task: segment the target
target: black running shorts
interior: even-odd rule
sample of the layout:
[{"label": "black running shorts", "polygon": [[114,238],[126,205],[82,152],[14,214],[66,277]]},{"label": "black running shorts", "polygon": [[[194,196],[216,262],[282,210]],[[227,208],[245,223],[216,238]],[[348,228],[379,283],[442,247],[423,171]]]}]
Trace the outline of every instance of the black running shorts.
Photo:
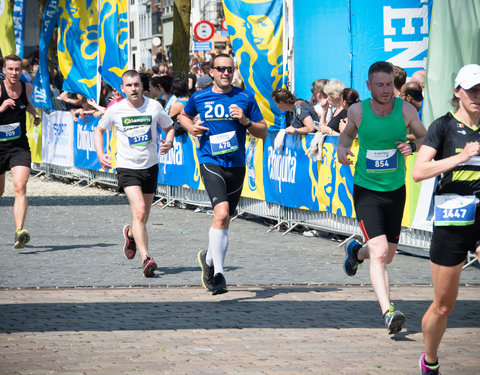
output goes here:
[{"label": "black running shorts", "polygon": [[125,187],[132,186],[140,186],[144,194],[153,194],[156,192],[158,181],[158,176],[159,168],[157,163],[155,165],[147,169],[138,169],[117,168],[118,179],[118,183],[119,191],[123,192]]},{"label": "black running shorts", "polygon": [[354,185],[353,192],[353,196],[354,204],[358,221],[365,240],[366,241],[381,235],[386,235],[388,243],[398,244],[401,228],[401,223],[405,204],[406,194],[405,185],[396,190],[387,192],[375,191]]},{"label": "black running shorts", "polygon": [[233,216],[241,195],[245,174],[245,167],[232,167],[228,168],[209,163],[201,164],[200,169],[202,179],[208,194],[211,201],[212,207],[214,207],[219,203],[227,201],[229,204],[229,215]]},{"label": "black running shorts", "polygon": [[466,226],[434,226],[430,250],[430,259],[433,263],[444,266],[455,266],[465,261],[468,251],[475,251],[480,244],[480,208],[477,207],[475,224]]},{"label": "black running shorts", "polygon": [[0,175],[11,169],[13,167],[19,166],[23,166],[31,168],[31,154],[29,148],[28,150],[20,147],[13,147],[7,151],[5,151],[0,153]]}]

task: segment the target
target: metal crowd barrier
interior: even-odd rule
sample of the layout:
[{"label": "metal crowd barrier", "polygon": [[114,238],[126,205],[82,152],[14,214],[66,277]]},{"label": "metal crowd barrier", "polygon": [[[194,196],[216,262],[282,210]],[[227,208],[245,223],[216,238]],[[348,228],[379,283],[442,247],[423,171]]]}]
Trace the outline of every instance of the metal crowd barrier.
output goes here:
[{"label": "metal crowd barrier", "polygon": [[[273,220],[277,222],[269,231],[276,229],[283,225],[287,227],[286,234],[297,227],[301,226],[351,237],[362,237],[359,227],[356,219],[340,216],[327,212],[296,209],[251,198],[241,197],[238,206],[238,213],[235,218],[244,214],[248,214]],[[97,183],[113,186],[117,186],[117,175],[113,174],[74,167],[65,167],[42,163],[32,163],[32,169],[43,174],[69,178],[77,180],[77,184],[85,181],[88,186]],[[156,194],[159,200],[166,200],[165,207],[176,201],[182,203],[205,207],[211,206],[207,191],[158,184]],[[401,233],[399,244],[399,249],[410,254],[421,256],[427,256],[432,232],[404,227]]]}]

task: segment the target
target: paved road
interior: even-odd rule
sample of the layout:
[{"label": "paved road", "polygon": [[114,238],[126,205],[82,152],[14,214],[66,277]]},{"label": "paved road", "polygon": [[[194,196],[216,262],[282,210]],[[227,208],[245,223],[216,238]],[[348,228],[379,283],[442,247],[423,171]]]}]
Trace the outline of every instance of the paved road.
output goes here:
[{"label": "paved road", "polygon": [[[363,266],[356,277],[350,279],[342,271],[343,249],[329,239],[308,238],[296,233],[267,232],[268,226],[257,220],[237,219],[231,225],[229,251],[226,262],[226,276],[231,292],[221,296],[212,296],[201,290],[196,253],[207,246],[207,232],[211,218],[208,214],[174,208],[153,207],[148,228],[152,255],[160,266],[154,279],[143,278],[139,258],[128,262],[121,253],[121,228],[129,219],[130,213],[124,197],[97,196],[67,197],[31,197],[26,227],[31,231],[32,241],[24,250],[13,250],[12,197],[0,197],[0,289],[0,374],[384,374],[418,374],[417,361],[422,351],[421,317],[431,301],[432,291],[428,259],[397,254],[388,271],[393,285],[392,298],[407,317],[406,331],[392,338],[383,328],[374,294],[369,284],[368,267]],[[462,273],[460,296],[441,349],[443,374],[480,374],[480,330],[476,317],[480,308],[480,269],[471,266]]]}]

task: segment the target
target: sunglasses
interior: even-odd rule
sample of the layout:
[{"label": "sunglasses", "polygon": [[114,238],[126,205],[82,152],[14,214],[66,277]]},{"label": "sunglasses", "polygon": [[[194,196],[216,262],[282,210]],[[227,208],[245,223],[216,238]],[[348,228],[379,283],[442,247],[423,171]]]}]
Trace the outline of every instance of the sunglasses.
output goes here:
[{"label": "sunglasses", "polygon": [[230,74],[234,72],[234,67],[218,66],[216,66],[212,68],[215,69],[221,73],[225,73],[226,70]]}]

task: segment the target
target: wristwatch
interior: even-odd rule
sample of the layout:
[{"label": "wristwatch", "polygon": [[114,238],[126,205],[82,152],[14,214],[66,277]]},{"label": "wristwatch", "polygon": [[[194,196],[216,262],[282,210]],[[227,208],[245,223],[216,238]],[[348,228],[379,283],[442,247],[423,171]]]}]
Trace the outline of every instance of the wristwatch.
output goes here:
[{"label": "wristwatch", "polygon": [[249,118],[247,125],[244,126],[247,128],[248,128],[252,126],[253,124],[251,120]]}]

